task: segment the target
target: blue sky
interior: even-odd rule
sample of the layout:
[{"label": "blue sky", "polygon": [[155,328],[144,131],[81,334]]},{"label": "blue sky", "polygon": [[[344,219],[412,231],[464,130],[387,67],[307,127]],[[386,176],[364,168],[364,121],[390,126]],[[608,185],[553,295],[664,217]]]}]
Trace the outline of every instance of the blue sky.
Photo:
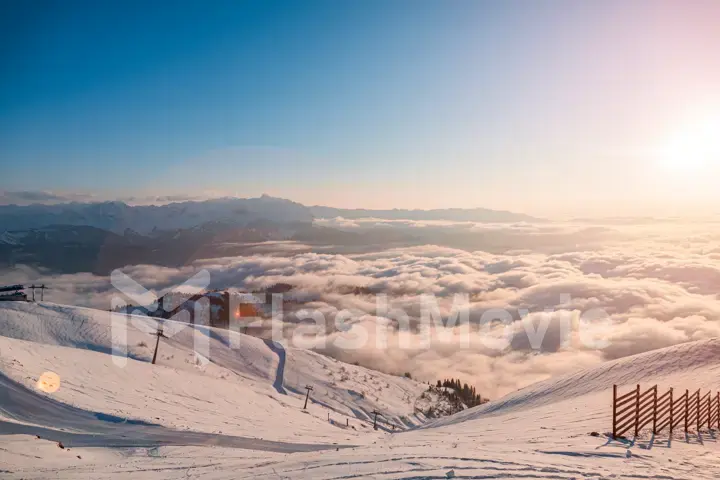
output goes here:
[{"label": "blue sky", "polygon": [[87,1],[5,2],[0,22],[3,65],[0,80],[0,189],[87,192],[102,196],[171,194],[252,196],[265,192],[301,201],[351,207],[496,207],[528,211],[562,207],[568,194],[591,208],[640,193],[651,195],[657,185],[677,175],[647,177],[653,149],[674,129],[677,118],[715,102],[720,72],[717,3],[697,1],[684,9],[680,2],[468,1],[324,1],[290,2],[217,0],[210,2]]}]

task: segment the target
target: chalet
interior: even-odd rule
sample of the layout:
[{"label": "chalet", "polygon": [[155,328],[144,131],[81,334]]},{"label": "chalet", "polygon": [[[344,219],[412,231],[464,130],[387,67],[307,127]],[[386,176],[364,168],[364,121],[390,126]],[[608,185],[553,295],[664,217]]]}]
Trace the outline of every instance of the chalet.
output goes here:
[{"label": "chalet", "polygon": [[[240,296],[226,291],[212,291],[193,295],[176,292],[171,292],[159,298],[156,310],[150,310],[144,307],[138,307],[130,305],[125,306],[121,310],[128,314],[145,315],[157,318],[178,320],[196,324],[202,324],[227,329],[230,325],[232,317],[235,321],[240,318],[257,317],[258,312],[254,305],[242,301]],[[209,318],[197,318],[197,314],[207,313]],[[196,308],[198,303],[205,304],[200,308]]]},{"label": "chalet", "polygon": [[24,293],[25,285],[12,285],[8,286],[4,286],[0,287],[0,301],[28,301],[27,295]]}]

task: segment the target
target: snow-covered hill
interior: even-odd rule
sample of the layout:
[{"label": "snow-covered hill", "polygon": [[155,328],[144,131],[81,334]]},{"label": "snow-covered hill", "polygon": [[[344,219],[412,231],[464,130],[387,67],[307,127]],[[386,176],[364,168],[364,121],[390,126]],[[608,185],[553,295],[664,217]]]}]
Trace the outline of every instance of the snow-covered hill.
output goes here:
[{"label": "snow-covered hill", "polygon": [[[311,404],[325,411],[321,416],[337,415],[361,420],[363,425],[371,420],[371,412],[377,409],[383,413],[385,422],[403,429],[421,424],[425,419],[414,414],[414,401],[427,387],[410,379],[385,374],[354,365],[349,365],[311,351],[285,347],[281,344],[226,330],[211,328],[198,329],[186,324],[165,321],[165,330],[169,338],[162,339],[157,364],[178,370],[247,385],[256,390],[269,391],[277,398],[291,397],[296,400],[304,398],[306,385],[312,386]],[[111,314],[104,311],[46,303],[7,302],[0,305],[0,332],[4,336],[36,343],[77,348],[108,354],[112,352]],[[127,327],[127,352],[129,359],[147,363],[151,360],[155,343],[156,319],[133,315],[130,322],[123,322]],[[201,356],[196,355],[195,345],[202,346]]]},{"label": "snow-covered hill", "polygon": [[[261,476],[276,472],[285,478],[342,478],[423,479],[448,478],[449,471],[454,478],[619,479],[663,479],[720,478],[718,431],[676,432],[671,439],[666,433],[655,436],[646,430],[636,439],[625,441],[611,440],[612,384],[624,385],[626,392],[637,383],[682,389],[720,390],[720,339],[713,339],[674,346],[610,362],[560,378],[538,383],[497,400],[429,423],[419,429],[394,435],[381,444],[338,452],[328,461],[319,454],[304,454],[256,472]],[[351,474],[339,476],[340,465]],[[305,474],[311,468],[314,476]],[[253,478],[249,475],[238,478]]]},{"label": "snow-covered hill", "polygon": [[[399,418],[405,408],[403,395],[420,393],[425,387],[407,379],[390,377],[355,367],[355,378],[343,380],[343,374],[352,367],[306,351],[286,349],[282,369],[277,346],[239,335],[240,349],[223,347],[233,334],[216,332],[211,335],[211,364],[198,365],[183,330],[161,345],[159,366],[148,364],[150,337],[141,326],[130,328],[131,358],[123,369],[114,364],[108,350],[110,334],[107,313],[54,304],[19,304],[0,305],[0,428],[0,446],[1,478],[179,478],[426,479],[430,478],[641,479],[720,478],[718,431],[678,433],[673,438],[644,432],[637,440],[610,440],[612,385],[657,384],[668,387],[718,390],[720,339],[689,343],[630,357],[534,385],[495,401],[403,432],[373,431],[355,410],[382,408]],[[63,383],[57,392],[45,395],[34,387],[39,375],[48,370],[58,373]],[[302,385],[314,383],[318,402],[302,412]],[[370,393],[360,400],[351,391],[377,384],[378,401]],[[277,381],[279,370],[283,370],[281,386]]]}]

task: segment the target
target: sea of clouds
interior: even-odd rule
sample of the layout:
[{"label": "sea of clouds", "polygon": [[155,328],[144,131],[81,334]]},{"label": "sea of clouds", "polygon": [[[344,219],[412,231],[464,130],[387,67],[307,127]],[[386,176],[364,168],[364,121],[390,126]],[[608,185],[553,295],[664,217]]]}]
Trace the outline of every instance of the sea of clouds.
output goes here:
[{"label": "sea of clouds", "polygon": [[[456,376],[476,385],[481,394],[492,398],[540,380],[613,359],[671,345],[720,335],[720,223],[709,221],[654,220],[611,222],[590,225],[585,222],[528,224],[440,224],[405,221],[322,219],[323,225],[347,229],[377,228],[432,229],[476,234],[477,249],[438,245],[415,245],[358,253],[328,253],[328,248],[305,252],[200,260],[179,269],[148,265],[128,266],[122,271],[142,285],[160,292],[179,284],[203,268],[210,273],[211,287],[253,291],[281,283],[294,286],[285,296],[283,329],[299,343],[342,360],[393,373],[411,372],[414,378],[431,381]],[[23,265],[0,273],[0,284],[42,282],[53,285],[46,298],[54,302],[108,309],[115,291],[108,278],[90,274],[50,275]],[[434,325],[432,342],[421,341],[423,302],[430,298],[445,321],[460,310],[467,312],[471,327]],[[480,327],[487,311],[507,311],[509,320],[489,330]],[[341,340],[362,330],[368,339],[360,348],[344,348]],[[601,311],[607,314],[601,321],[582,323],[583,314]],[[512,239],[504,250],[497,243],[497,238]],[[484,249],[486,239],[492,238],[493,248]],[[388,308],[378,309],[378,297]],[[524,238],[527,248],[516,248]],[[472,237],[463,236],[463,246]]]}]

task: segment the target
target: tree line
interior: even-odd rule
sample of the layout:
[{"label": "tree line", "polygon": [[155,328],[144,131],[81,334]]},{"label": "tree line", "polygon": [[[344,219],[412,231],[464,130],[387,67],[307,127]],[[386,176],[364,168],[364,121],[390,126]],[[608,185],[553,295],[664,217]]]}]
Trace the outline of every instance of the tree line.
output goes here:
[{"label": "tree line", "polygon": [[460,401],[468,407],[473,407],[488,402],[488,399],[483,399],[480,394],[477,393],[475,387],[461,382],[460,379],[447,379],[443,380],[438,380],[436,387],[437,389],[444,388],[452,389],[455,393]]}]

